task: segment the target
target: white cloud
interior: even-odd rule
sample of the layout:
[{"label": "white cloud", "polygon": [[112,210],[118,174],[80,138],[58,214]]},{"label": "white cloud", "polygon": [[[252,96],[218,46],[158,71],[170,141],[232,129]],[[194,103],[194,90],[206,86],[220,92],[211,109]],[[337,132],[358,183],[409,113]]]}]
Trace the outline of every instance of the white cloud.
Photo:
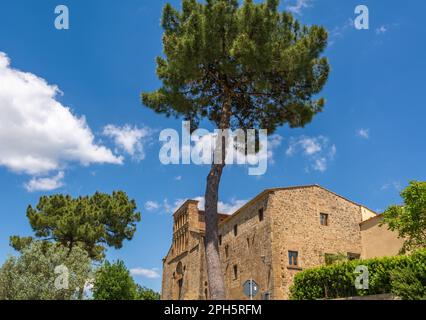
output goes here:
[{"label": "white cloud", "polygon": [[160,204],[158,202],[152,201],[147,201],[145,204],[145,209],[149,211],[155,211],[159,209],[160,208]]},{"label": "white cloud", "polygon": [[[84,117],[76,117],[69,108],[63,105],[55,98],[61,93],[56,85],[48,85],[47,81],[31,73],[27,73],[11,68],[10,61],[5,53],[0,52],[0,112],[1,116],[0,135],[0,165],[19,173],[24,173],[36,176],[63,169],[68,162],[78,162],[86,166],[93,163],[99,163],[122,164],[123,159],[114,155],[111,150],[95,143],[93,134]],[[47,184],[47,180],[39,179],[30,185],[38,185],[37,181]]]},{"label": "white cloud", "polygon": [[[229,215],[234,213],[248,202],[248,200],[241,200],[233,198],[228,202],[218,201],[218,212],[223,214],[227,214]],[[157,202],[152,203],[158,204],[158,208],[154,209],[157,211],[161,211],[168,214],[172,214],[176,212],[188,199],[177,199],[171,204],[166,197],[161,204]],[[199,202],[198,209],[202,211],[205,210],[205,198],[202,196],[191,198],[191,199]]]},{"label": "white cloud", "polygon": [[380,27],[376,29],[376,34],[379,35],[386,33],[388,30],[387,26],[384,25],[380,26]]},{"label": "white cloud", "polygon": [[365,139],[369,139],[370,135],[370,130],[368,129],[360,129],[357,131],[357,135],[362,138]]},{"label": "white cloud", "polygon": [[310,7],[311,5],[310,3],[313,1],[309,0],[296,0],[296,2],[292,5],[287,5],[286,9],[291,12],[299,15],[301,14],[303,9]]},{"label": "white cloud", "polygon": [[302,136],[297,138],[290,138],[289,146],[285,154],[290,157],[300,153],[307,158],[310,164],[307,170],[308,172],[310,168],[316,171],[325,172],[328,168],[329,162],[334,160],[337,152],[337,148],[334,144],[330,144],[329,139],[323,136],[311,137],[306,136]]},{"label": "white cloud", "polygon": [[167,198],[163,200],[163,207],[165,212],[169,214],[175,213],[173,212],[176,210],[174,210],[176,206],[176,204],[174,208],[172,205],[171,206],[168,199]]},{"label": "white cloud", "polygon": [[[224,202],[220,201],[218,203],[218,212],[223,214],[227,214],[229,215],[234,213],[248,202],[247,200],[242,200],[232,199],[228,202]],[[199,196],[192,199],[199,202],[198,207],[199,210],[205,210],[205,199],[203,196]],[[175,212],[178,209],[184,204],[186,200],[182,199],[177,199],[179,200],[176,200],[174,205],[175,205],[174,209],[171,211]]]},{"label": "white cloud", "polygon": [[46,191],[50,191],[55,190],[63,186],[63,184],[64,172],[59,172],[56,176],[43,178],[39,178],[35,177],[33,178],[28,182],[24,184],[25,189],[29,192]]},{"label": "white cloud", "polygon": [[128,154],[136,161],[142,161],[145,157],[144,148],[144,144],[145,140],[150,134],[150,130],[146,128],[139,128],[135,126],[133,127],[127,124],[123,127],[119,127],[111,124],[104,127],[103,133],[104,135],[113,139],[115,144],[118,149],[122,150]]},{"label": "white cloud", "polygon": [[142,268],[132,268],[134,269],[130,269],[130,271],[131,275],[136,276],[141,276],[146,278],[153,279],[159,278],[161,277],[159,272],[157,268],[148,269]]},{"label": "white cloud", "polygon": [[[255,154],[252,153],[247,155],[245,153],[245,146],[239,147],[236,138],[236,132],[232,132],[233,139],[228,139],[228,150],[232,149],[232,158],[230,155],[230,151],[228,151],[228,155],[227,160],[234,164],[242,163],[246,165],[254,165],[262,162],[266,160],[273,165],[274,161],[274,154],[276,150],[281,144],[283,140],[282,136],[275,134],[267,137],[267,145],[260,140],[260,150]],[[194,136],[190,147],[185,145],[183,148],[184,152],[194,151],[195,150],[201,151],[208,150],[210,151],[209,157],[204,158],[210,163],[213,158],[214,150],[216,145],[217,135],[216,133],[210,133],[202,136]],[[203,156],[197,154],[203,161],[205,154],[201,155]],[[243,141],[247,138],[246,136]]]},{"label": "white cloud", "polygon": [[174,180],[179,181],[180,181],[182,180],[182,176],[178,175],[180,176],[176,176],[174,179]]},{"label": "white cloud", "polygon": [[313,169],[317,171],[324,172],[327,170],[327,159],[323,157],[315,160],[314,159]]},{"label": "white cloud", "polygon": [[354,21],[352,18],[348,18],[343,24],[335,27],[330,31],[329,40],[329,46],[333,46],[337,40],[344,38],[346,33],[349,31],[354,29]]},{"label": "white cloud", "polygon": [[383,185],[382,184],[381,191],[385,191],[391,189],[393,189],[399,192],[403,190],[403,188],[400,182],[396,181],[391,181],[393,182],[389,182]]},{"label": "white cloud", "polygon": [[292,156],[300,150],[306,155],[313,155],[318,153],[322,151],[322,146],[326,143],[327,139],[323,136],[315,137],[307,137],[303,136],[298,138],[291,138],[289,146],[286,152],[287,156]]},{"label": "white cloud", "polygon": [[231,201],[229,202],[221,202],[221,200],[218,204],[218,209],[219,213],[227,214],[229,215],[234,213],[239,209],[245,205],[248,201],[247,200],[243,200],[231,199]]}]

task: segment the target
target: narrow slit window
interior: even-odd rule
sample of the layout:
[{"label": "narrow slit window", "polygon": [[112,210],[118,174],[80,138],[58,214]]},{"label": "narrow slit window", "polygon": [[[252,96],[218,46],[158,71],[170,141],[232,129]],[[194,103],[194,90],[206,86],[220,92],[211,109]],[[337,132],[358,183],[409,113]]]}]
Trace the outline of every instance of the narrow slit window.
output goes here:
[{"label": "narrow slit window", "polygon": [[289,251],[289,265],[292,266],[298,266],[298,257],[299,259],[298,252],[296,251]]},{"label": "narrow slit window", "polygon": [[265,209],[261,208],[258,213],[259,218],[259,222],[262,222],[264,219],[264,210]]},{"label": "narrow slit window", "polygon": [[328,226],[329,224],[329,215],[327,214],[322,213],[321,215],[320,213],[320,222],[322,226]]}]

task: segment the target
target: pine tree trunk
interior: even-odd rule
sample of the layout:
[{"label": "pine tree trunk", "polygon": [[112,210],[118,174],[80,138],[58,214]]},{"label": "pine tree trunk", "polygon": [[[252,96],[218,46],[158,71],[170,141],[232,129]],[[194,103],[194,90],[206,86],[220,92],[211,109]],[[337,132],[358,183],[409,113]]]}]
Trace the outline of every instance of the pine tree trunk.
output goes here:
[{"label": "pine tree trunk", "polygon": [[[221,144],[217,139],[215,150],[215,158],[220,155],[222,161],[213,161],[210,172],[207,178],[207,182],[205,196],[205,216],[206,220],[205,243],[206,258],[210,298],[213,300],[226,300],[224,278],[219,254],[218,235],[218,196],[220,183],[225,163],[227,147],[225,143],[228,137],[225,131],[224,135],[219,137],[222,139]],[[218,129],[225,130],[229,129],[230,117],[230,111],[231,103],[229,98],[223,105],[221,121]]]},{"label": "pine tree trunk", "polygon": [[219,255],[218,240],[218,215],[217,210],[219,186],[224,166],[224,164],[212,164],[212,167],[207,179],[207,184],[205,198],[206,231],[205,234],[205,244],[206,258],[210,298],[213,300],[225,300],[225,289],[221,263]]}]

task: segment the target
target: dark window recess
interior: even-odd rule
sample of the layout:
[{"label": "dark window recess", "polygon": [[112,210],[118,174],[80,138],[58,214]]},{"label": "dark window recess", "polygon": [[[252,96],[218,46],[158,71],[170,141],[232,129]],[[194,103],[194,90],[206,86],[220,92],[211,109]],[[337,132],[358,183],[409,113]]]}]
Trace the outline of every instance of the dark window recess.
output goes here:
[{"label": "dark window recess", "polygon": [[261,208],[258,213],[260,223],[261,222],[264,220],[264,210],[265,209]]},{"label": "dark window recess", "polygon": [[180,279],[178,282],[178,299],[181,300],[182,298],[183,281],[183,280],[184,279]]},{"label": "dark window recess", "polygon": [[237,236],[238,234],[238,225],[235,225],[234,228],[234,236]]},{"label": "dark window recess", "polygon": [[298,266],[298,252],[294,251],[289,251],[289,265],[292,266]]},{"label": "dark window recess", "polygon": [[266,292],[262,294],[262,300],[270,300],[271,296],[272,295],[268,292]]},{"label": "dark window recess", "polygon": [[234,276],[234,280],[238,278],[238,266],[236,265],[234,265],[233,270]]},{"label": "dark window recess", "polygon": [[219,245],[220,247],[222,244],[222,235],[219,235],[218,239]]},{"label": "dark window recess", "polygon": [[225,257],[228,258],[229,256],[229,245],[226,245],[225,248]]},{"label": "dark window recess", "polygon": [[320,222],[322,226],[328,226],[329,224],[329,215],[327,214],[322,214],[324,213],[320,214]]},{"label": "dark window recess", "polygon": [[247,238],[247,245],[249,249],[250,247],[250,240],[251,239]]},{"label": "dark window recess", "polygon": [[362,257],[361,256],[360,254],[353,253],[349,253],[347,254],[348,260],[358,260]]}]

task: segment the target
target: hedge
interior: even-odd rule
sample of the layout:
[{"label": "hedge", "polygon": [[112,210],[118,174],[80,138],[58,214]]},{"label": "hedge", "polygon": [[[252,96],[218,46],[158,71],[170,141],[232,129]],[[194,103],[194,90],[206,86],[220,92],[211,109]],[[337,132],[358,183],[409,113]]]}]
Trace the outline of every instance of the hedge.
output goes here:
[{"label": "hedge", "polygon": [[[362,296],[393,293],[398,294],[396,280],[393,274],[409,269],[411,274],[415,274],[417,283],[421,283],[422,293],[426,299],[426,249],[422,249],[408,256],[399,256],[376,259],[350,261],[306,270],[299,273],[295,276],[293,285],[290,290],[291,294],[291,299],[296,300],[332,299],[356,296]],[[356,267],[361,265],[367,267],[369,272],[369,288],[366,290],[358,290],[355,286],[355,281],[359,274],[354,273]]]}]

